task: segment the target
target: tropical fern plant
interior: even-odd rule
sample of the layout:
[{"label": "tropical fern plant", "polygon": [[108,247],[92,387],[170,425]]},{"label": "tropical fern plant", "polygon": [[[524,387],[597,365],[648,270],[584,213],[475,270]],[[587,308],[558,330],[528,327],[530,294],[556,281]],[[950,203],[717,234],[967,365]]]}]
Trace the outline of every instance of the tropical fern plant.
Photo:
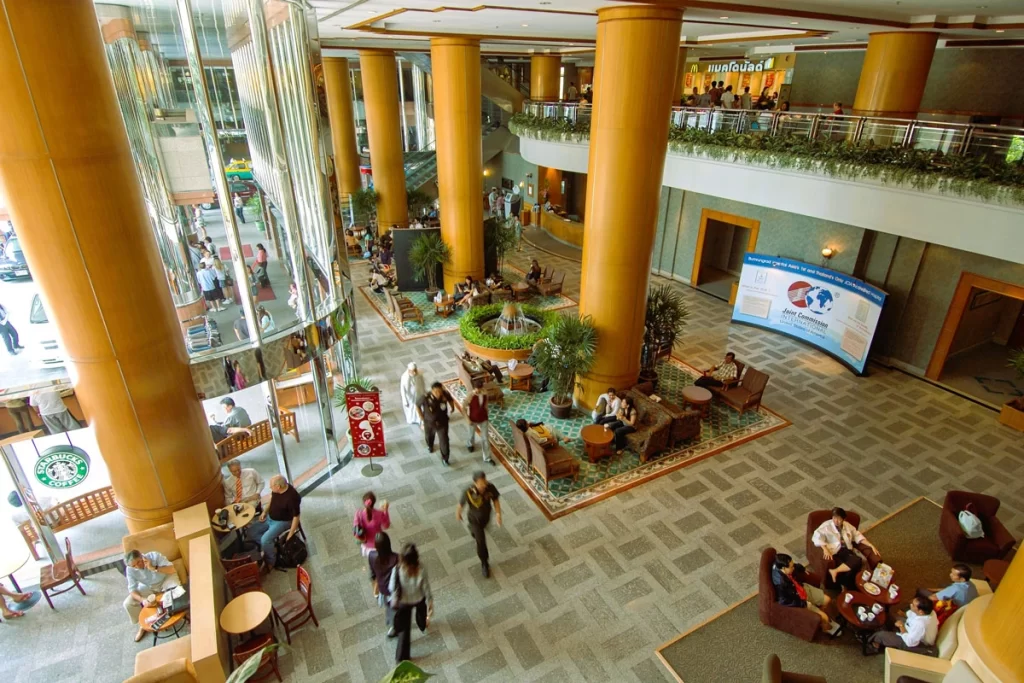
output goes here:
[{"label": "tropical fern plant", "polygon": [[597,332],[589,315],[581,318],[573,314],[562,314],[552,327],[546,340],[541,340],[531,356],[536,368],[542,376],[549,378],[553,404],[561,406],[571,404],[574,391],[581,386],[578,380],[579,375],[589,372],[592,368],[595,360],[598,338]]},{"label": "tropical fern plant", "polygon": [[434,200],[429,195],[422,191],[417,189],[411,189],[407,191],[407,204],[408,212],[411,217],[421,217],[432,204]]},{"label": "tropical fern plant", "polygon": [[357,221],[367,223],[376,222],[377,210],[377,206],[379,202],[379,196],[374,188],[364,188],[351,195],[351,199],[353,211],[357,217]]},{"label": "tropical fern plant", "polygon": [[451,259],[451,251],[449,247],[437,232],[422,235],[415,240],[410,249],[408,258],[413,267],[415,277],[426,280],[428,291],[432,292],[437,290],[436,269],[438,265],[447,265]]},{"label": "tropical fern plant", "polygon": [[644,373],[653,373],[659,356],[659,350],[666,347],[671,349],[685,325],[690,312],[681,293],[668,285],[662,285],[650,290],[647,301],[643,344],[641,348],[641,367]]}]

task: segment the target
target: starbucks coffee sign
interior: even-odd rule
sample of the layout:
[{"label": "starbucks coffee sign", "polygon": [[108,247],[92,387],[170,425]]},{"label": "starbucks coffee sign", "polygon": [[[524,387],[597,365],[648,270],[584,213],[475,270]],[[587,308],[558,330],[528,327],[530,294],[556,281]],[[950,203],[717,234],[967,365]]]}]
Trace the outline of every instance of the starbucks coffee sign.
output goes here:
[{"label": "starbucks coffee sign", "polygon": [[757,62],[753,62],[746,60],[742,62],[733,61],[726,63],[715,63],[707,65],[707,71],[713,73],[730,73],[737,72],[741,73],[748,72],[761,72],[772,69],[774,65],[774,58],[770,58],[765,60]]},{"label": "starbucks coffee sign", "polygon": [[68,445],[62,445],[49,448],[42,452],[34,467],[34,473],[37,480],[45,486],[56,489],[66,489],[79,485],[88,476],[90,469],[90,456],[82,449]]}]

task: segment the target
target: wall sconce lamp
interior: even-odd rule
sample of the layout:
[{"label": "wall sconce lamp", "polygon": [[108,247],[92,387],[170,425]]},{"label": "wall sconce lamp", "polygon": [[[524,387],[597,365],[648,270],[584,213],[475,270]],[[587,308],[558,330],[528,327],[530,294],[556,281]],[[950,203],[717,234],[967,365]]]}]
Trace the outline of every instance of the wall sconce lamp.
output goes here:
[{"label": "wall sconce lamp", "polygon": [[519,186],[520,188],[524,187],[524,182],[522,181],[519,182]]},{"label": "wall sconce lamp", "polygon": [[490,169],[485,168],[483,171],[483,175],[486,177],[490,175]]},{"label": "wall sconce lamp", "polygon": [[826,246],[821,250],[821,254],[824,259],[829,259],[837,252],[831,247]]}]

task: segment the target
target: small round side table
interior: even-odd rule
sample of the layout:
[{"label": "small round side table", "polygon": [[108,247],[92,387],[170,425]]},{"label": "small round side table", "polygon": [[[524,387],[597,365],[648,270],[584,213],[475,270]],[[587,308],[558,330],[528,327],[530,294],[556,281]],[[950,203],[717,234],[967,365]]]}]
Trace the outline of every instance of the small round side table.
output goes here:
[{"label": "small round side table", "polygon": [[702,387],[692,386],[687,386],[682,391],[682,396],[684,407],[691,405],[701,412],[701,417],[706,419],[710,406],[712,395],[710,391]]},{"label": "small round side table", "polygon": [[580,436],[584,443],[586,453],[589,461],[593,463],[603,457],[610,456],[613,452],[611,446],[613,438],[613,433],[602,425],[594,424],[583,426],[580,432]]}]

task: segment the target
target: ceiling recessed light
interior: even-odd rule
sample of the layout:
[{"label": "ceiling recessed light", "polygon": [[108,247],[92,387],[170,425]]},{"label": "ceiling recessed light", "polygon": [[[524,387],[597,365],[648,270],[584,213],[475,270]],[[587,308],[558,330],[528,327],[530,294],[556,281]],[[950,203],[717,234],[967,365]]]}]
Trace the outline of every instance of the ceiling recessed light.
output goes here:
[{"label": "ceiling recessed light", "polygon": [[1004,30],[1002,29],[998,29],[994,32],[999,33],[1004,33]]},{"label": "ceiling recessed light", "polygon": [[521,24],[522,27],[527,27],[530,25],[526,24]]},{"label": "ceiling recessed light", "polygon": [[828,40],[831,38],[828,36],[823,36],[822,39],[824,40]]},{"label": "ceiling recessed light", "polygon": [[797,25],[800,23],[796,21],[793,21],[789,23],[792,25]]}]

